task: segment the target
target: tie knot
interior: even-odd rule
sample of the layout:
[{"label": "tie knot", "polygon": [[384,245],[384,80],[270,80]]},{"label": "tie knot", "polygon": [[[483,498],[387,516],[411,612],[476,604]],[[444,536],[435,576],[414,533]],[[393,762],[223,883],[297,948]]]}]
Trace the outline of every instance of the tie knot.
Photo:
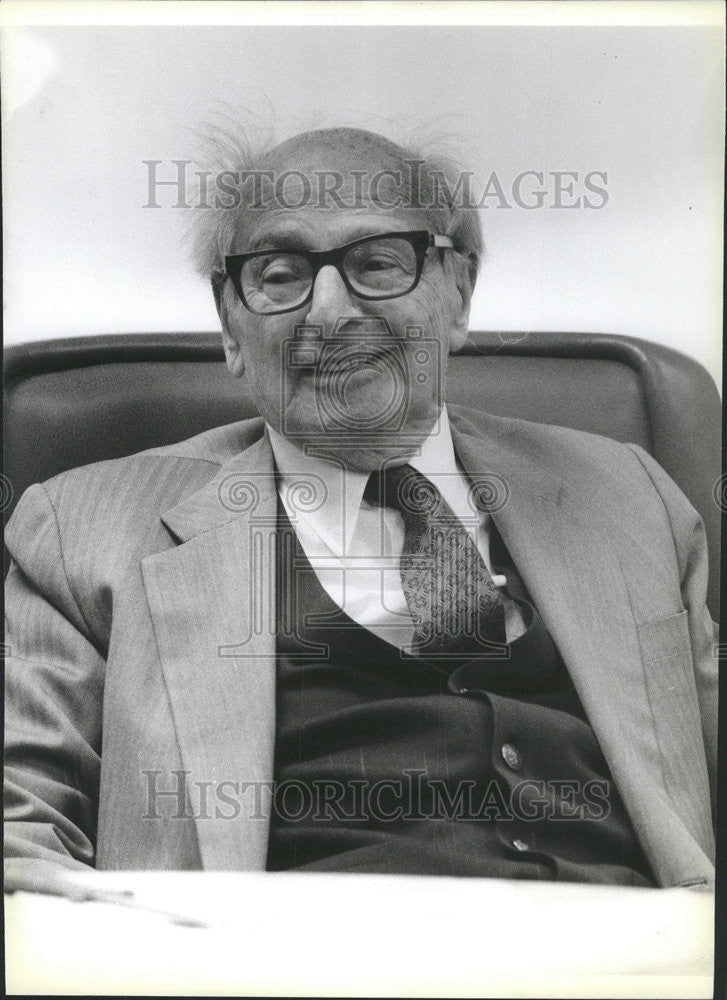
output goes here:
[{"label": "tie knot", "polygon": [[364,500],[376,506],[386,506],[399,511],[404,517],[414,515],[430,515],[435,512],[442,502],[442,497],[434,484],[410,465],[406,464],[400,466],[390,467],[371,474],[364,492]]}]

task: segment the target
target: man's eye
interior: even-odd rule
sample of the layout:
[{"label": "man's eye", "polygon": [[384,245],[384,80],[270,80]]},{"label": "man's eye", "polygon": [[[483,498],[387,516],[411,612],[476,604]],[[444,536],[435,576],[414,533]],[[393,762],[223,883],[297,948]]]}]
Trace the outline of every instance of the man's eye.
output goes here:
[{"label": "man's eye", "polygon": [[393,268],[402,268],[401,262],[391,257],[378,256],[369,258],[362,263],[362,269],[370,271],[378,271]]},{"label": "man's eye", "polygon": [[300,275],[295,271],[289,267],[277,266],[266,268],[262,275],[262,279],[265,283],[276,284],[283,284],[300,280]]}]

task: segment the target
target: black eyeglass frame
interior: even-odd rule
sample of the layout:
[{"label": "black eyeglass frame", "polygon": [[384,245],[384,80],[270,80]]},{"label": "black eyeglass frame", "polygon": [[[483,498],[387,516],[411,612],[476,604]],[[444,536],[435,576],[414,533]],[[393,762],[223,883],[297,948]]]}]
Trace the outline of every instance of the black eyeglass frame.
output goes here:
[{"label": "black eyeglass frame", "polygon": [[[373,301],[397,298],[410,293],[418,284],[422,273],[427,250],[432,247],[453,249],[454,245],[452,238],[441,234],[434,234],[426,230],[386,232],[364,237],[327,251],[296,250],[275,248],[225,256],[225,271],[242,303],[248,311],[258,315],[277,315],[298,310],[311,301],[316,278],[321,268],[328,265],[335,266],[348,291],[359,299]],[[312,268],[311,287],[306,297],[294,306],[262,312],[252,308],[245,298],[241,281],[242,268],[247,261],[257,257],[270,255],[272,253],[282,253],[295,254],[307,260]],[[392,294],[363,294],[353,287],[343,267],[345,256],[352,248],[365,243],[388,238],[400,238],[410,243],[415,254],[416,272],[411,286],[403,291]]]}]

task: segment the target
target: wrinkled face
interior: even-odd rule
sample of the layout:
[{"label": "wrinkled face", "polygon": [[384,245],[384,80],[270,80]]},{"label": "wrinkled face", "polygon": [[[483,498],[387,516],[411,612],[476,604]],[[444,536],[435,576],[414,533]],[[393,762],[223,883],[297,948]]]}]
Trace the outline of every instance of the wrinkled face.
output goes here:
[{"label": "wrinkled face", "polygon": [[[315,279],[311,301],[294,311],[273,315],[252,314],[238,298],[229,279],[225,284],[219,304],[228,367],[236,376],[245,371],[249,387],[263,419],[303,450],[311,450],[365,472],[388,460],[407,460],[435,425],[443,400],[446,360],[449,350],[461,347],[466,337],[471,289],[469,279],[457,286],[451,250],[429,249],[417,287],[401,297],[374,301],[362,299],[347,289],[338,270],[332,265],[323,266]],[[375,203],[368,195],[361,198],[360,171],[372,176],[385,169],[402,170],[391,148],[376,136],[344,129],[297,137],[276,148],[258,167],[280,175],[288,170],[304,174],[314,192],[320,170],[332,171],[343,181],[339,192],[343,208],[332,199],[306,198],[303,177],[287,175],[284,204],[301,205],[292,209],[272,200],[262,209],[248,209],[230,253],[272,249],[327,251],[369,235],[434,228],[423,211],[409,207],[382,208],[381,200],[394,201],[382,183]],[[376,261],[371,266],[386,267],[386,261]]]}]

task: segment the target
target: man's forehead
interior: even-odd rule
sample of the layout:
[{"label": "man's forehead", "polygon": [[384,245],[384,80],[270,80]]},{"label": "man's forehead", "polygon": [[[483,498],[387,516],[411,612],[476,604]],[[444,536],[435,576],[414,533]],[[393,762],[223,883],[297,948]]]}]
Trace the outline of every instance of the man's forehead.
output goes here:
[{"label": "man's forehead", "polygon": [[328,250],[364,237],[389,232],[401,232],[427,228],[427,222],[423,212],[414,210],[384,211],[375,212],[366,208],[358,209],[343,209],[327,212],[270,208],[258,213],[252,213],[237,234],[236,249],[241,252],[266,248]]},{"label": "man's forehead", "polygon": [[275,147],[260,159],[256,165],[259,169],[286,170],[297,170],[307,174],[328,170],[339,170],[349,173],[363,170],[402,169],[407,156],[404,149],[383,136],[363,130],[342,127],[330,129],[310,131],[294,136]]},{"label": "man's forehead", "polygon": [[426,214],[412,204],[410,163],[404,150],[384,137],[360,130],[341,128],[304,133],[285,141],[257,161],[255,168],[258,184],[255,198],[246,204],[238,218],[236,241],[243,250],[267,243],[267,236],[286,231],[308,233],[311,247],[341,244],[369,233],[427,228]]}]

